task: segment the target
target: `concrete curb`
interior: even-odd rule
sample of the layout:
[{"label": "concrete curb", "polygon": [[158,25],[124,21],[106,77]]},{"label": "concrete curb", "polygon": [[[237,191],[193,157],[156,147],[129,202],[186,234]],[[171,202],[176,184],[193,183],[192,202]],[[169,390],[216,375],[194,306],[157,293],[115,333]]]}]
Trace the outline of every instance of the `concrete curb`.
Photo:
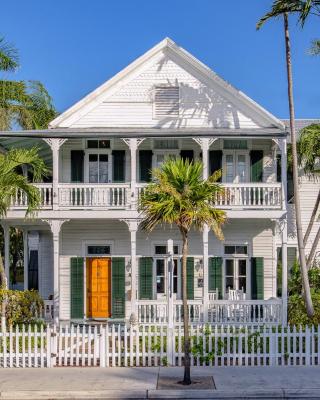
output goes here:
[{"label": "concrete curb", "polygon": [[265,400],[280,399],[320,399],[320,389],[287,389],[259,390],[241,391],[237,392],[233,391],[213,390],[200,390],[192,389],[190,390],[129,390],[95,390],[89,391],[85,390],[81,391],[39,391],[35,390],[17,391],[4,391],[0,392],[0,399],[9,400],[50,400],[54,399],[59,400],[91,400],[114,399],[131,399],[135,400],[140,399],[214,399],[222,399],[261,399]]}]

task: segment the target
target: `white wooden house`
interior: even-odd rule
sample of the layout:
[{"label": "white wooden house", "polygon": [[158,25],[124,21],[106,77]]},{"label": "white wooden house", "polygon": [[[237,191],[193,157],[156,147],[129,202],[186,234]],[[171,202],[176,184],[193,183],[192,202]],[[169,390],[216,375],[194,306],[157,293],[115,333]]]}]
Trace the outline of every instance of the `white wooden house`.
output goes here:
[{"label": "white wooden house", "polygon": [[[287,184],[286,165],[287,132],[285,124],[213,72],[193,56],[169,39],[165,39],[126,68],[55,119],[48,130],[3,133],[0,142],[4,148],[39,145],[43,156],[52,167],[52,182],[37,184],[42,193],[42,207],[33,219],[24,219],[27,200],[18,192],[3,224],[5,231],[5,267],[9,274],[9,251],[8,226],[22,227],[25,234],[25,288],[37,288],[47,303],[54,303],[54,319],[61,322],[115,319],[129,320],[132,315],[142,321],[162,322],[167,319],[170,303],[173,308],[176,322],[181,318],[181,240],[178,230],[169,226],[157,229],[149,234],[139,229],[140,216],[137,207],[139,194],[149,180],[151,167],[159,166],[169,155],[203,160],[203,178],[222,167],[225,196],[216,199],[217,207],[226,210],[228,221],[224,228],[225,241],[221,242],[210,232],[192,232],[190,236],[190,252],[188,262],[188,293],[191,319],[220,323],[273,322],[286,320],[287,221],[288,205],[286,201]],[[281,248],[283,269],[282,298],[277,298],[277,248]],[[173,240],[173,273],[168,273],[168,238]]]}]

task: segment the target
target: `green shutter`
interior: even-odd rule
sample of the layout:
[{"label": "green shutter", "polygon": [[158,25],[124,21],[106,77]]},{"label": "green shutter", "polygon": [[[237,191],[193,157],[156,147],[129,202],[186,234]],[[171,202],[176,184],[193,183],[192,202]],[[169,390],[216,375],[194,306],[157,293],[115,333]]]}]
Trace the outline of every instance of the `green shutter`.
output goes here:
[{"label": "green shutter", "polygon": [[194,258],[192,257],[188,257],[187,260],[187,299],[189,300],[193,300],[194,298]]},{"label": "green shutter", "polygon": [[208,264],[209,273],[208,286],[209,292],[214,292],[217,288],[218,290],[218,295],[219,299],[222,299],[223,287],[223,261],[221,257],[212,257],[214,258],[209,258],[209,266]]},{"label": "green shutter", "polygon": [[113,158],[113,182],[124,182],[125,180],[125,151],[123,150],[115,150],[112,152]]},{"label": "green shutter", "polygon": [[139,178],[141,182],[150,182],[152,177],[152,156],[153,154],[151,150],[140,150],[139,153]]},{"label": "green shutter", "polygon": [[187,160],[191,163],[194,159],[194,154],[193,150],[181,150],[180,155],[180,156],[183,160]]},{"label": "green shutter", "polygon": [[125,258],[121,257],[113,257],[112,260],[112,318],[125,318]]},{"label": "green shutter", "polygon": [[84,159],[84,154],[83,150],[72,150],[71,153],[71,182],[83,182]]},{"label": "green shutter", "polygon": [[251,182],[262,182],[263,180],[263,151],[261,150],[252,150],[250,153],[251,176]]},{"label": "green shutter", "polygon": [[142,300],[152,300],[153,298],[153,259],[150,257],[144,257],[139,259],[139,299]]},{"label": "green shutter", "polygon": [[[215,173],[216,171],[221,170],[222,166],[222,151],[220,150],[213,150],[209,152],[209,174],[211,175]],[[221,182],[221,178],[220,177],[218,181]]]},{"label": "green shutter", "polygon": [[264,261],[263,257],[252,257],[251,260],[251,298],[254,300],[263,300],[264,298]]},{"label": "green shutter", "polygon": [[70,286],[71,308],[71,319],[83,319],[84,315],[84,262],[83,258],[74,258],[76,257],[70,259]]}]

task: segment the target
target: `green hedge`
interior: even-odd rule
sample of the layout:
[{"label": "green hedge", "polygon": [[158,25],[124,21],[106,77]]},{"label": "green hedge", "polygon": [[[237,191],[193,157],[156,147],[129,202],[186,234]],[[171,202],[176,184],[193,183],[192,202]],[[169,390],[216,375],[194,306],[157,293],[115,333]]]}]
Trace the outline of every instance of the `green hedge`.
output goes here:
[{"label": "green hedge", "polygon": [[14,290],[0,290],[0,305],[5,299],[6,303],[6,321],[7,325],[13,325],[20,324],[33,323],[37,322],[40,318],[43,307],[43,301],[38,292],[33,290],[22,291]]}]

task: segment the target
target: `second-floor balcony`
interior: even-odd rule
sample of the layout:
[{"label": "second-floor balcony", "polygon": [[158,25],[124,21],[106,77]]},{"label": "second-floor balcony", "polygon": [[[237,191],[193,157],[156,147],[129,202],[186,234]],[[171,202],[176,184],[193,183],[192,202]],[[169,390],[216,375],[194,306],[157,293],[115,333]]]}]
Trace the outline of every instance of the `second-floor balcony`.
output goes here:
[{"label": "second-floor balcony", "polygon": [[[40,184],[34,185],[40,189],[41,199],[41,209],[52,209],[54,204],[56,205],[55,209],[63,210],[74,209],[88,210],[99,209],[103,210],[120,209],[118,210],[136,209],[140,196],[147,184],[137,184],[135,192],[132,192],[130,183],[95,184],[89,183],[59,183],[57,186],[57,193],[54,192],[52,183]],[[219,208],[229,210],[246,210],[281,209],[282,205],[282,189],[280,183],[222,183],[223,193],[214,198],[214,204]],[[26,209],[28,204],[28,198],[21,192],[17,192],[11,203],[11,209]]]}]

